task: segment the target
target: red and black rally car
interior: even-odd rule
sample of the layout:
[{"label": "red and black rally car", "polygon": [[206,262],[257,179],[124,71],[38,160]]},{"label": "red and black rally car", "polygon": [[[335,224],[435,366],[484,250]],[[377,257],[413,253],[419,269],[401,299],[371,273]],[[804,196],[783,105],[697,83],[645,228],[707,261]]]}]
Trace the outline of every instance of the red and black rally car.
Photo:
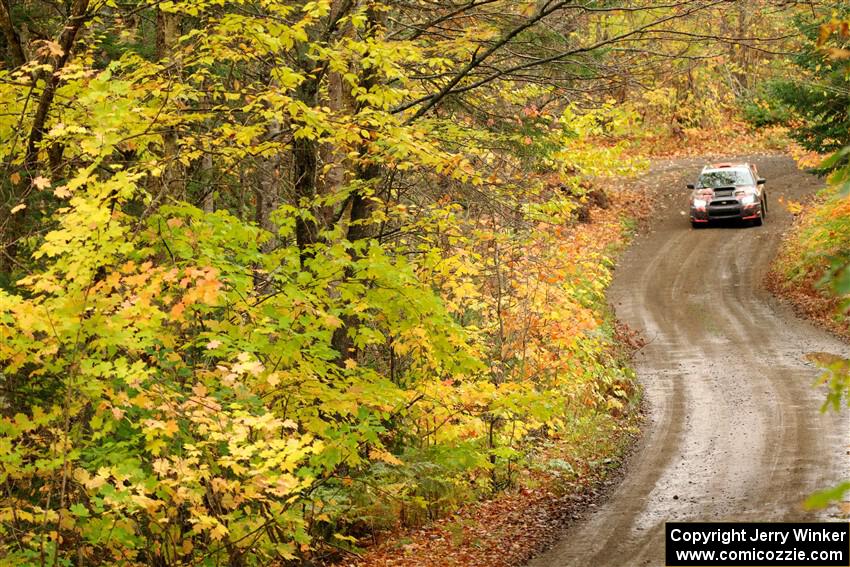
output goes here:
[{"label": "red and black rally car", "polygon": [[720,163],[704,166],[695,184],[688,184],[688,188],[692,190],[690,201],[690,221],[695,228],[716,220],[738,219],[750,221],[758,227],[762,224],[767,212],[767,195],[764,187],[765,179],[759,177],[756,166],[750,163]]}]

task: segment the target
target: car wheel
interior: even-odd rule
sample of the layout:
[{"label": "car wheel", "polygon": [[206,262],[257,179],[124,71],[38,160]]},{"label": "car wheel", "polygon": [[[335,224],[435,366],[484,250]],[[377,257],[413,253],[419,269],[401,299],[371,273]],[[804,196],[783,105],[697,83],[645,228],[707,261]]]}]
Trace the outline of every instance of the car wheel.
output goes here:
[{"label": "car wheel", "polygon": [[760,211],[759,216],[755,219],[753,221],[753,225],[756,226],[761,226],[763,225],[764,217],[765,213],[763,207]]}]

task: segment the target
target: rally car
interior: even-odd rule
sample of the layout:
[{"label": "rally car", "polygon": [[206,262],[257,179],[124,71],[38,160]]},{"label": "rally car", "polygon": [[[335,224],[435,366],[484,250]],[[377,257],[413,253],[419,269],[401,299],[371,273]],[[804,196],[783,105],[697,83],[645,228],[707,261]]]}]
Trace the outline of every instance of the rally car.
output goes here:
[{"label": "rally car", "polygon": [[690,206],[690,220],[693,227],[706,226],[710,221],[737,219],[748,221],[757,226],[762,225],[767,213],[767,195],[764,185],[766,180],[758,176],[756,165],[749,163],[719,163],[704,166],[696,182],[686,186],[691,189]]}]

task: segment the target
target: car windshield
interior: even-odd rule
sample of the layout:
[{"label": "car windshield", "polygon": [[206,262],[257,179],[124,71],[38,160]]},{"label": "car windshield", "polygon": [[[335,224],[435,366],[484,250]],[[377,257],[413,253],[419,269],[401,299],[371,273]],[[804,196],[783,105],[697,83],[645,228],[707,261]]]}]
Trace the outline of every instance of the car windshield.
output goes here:
[{"label": "car windshield", "polygon": [[753,185],[754,181],[748,170],[742,169],[725,169],[703,172],[700,176],[697,183],[697,188],[709,188],[713,189],[718,188],[745,185]]}]

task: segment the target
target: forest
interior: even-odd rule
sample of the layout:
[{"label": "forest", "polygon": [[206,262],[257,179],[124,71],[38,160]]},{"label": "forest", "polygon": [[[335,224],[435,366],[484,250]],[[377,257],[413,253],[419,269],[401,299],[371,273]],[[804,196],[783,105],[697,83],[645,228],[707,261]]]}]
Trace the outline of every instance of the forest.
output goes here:
[{"label": "forest", "polygon": [[[793,153],[828,180],[828,189],[801,219],[777,266],[788,286],[803,286],[826,302],[838,325],[850,287],[850,8],[843,2],[680,0],[535,0],[0,0],[0,557],[8,565],[308,565],[350,558],[376,534],[428,523],[468,502],[491,497],[546,468],[574,479],[616,458],[638,427],[641,391],[628,357],[640,340],[616,321],[605,299],[615,262],[654,204],[621,182],[641,174],[657,156],[755,149]],[[846,406],[850,384],[847,361],[833,361],[826,375],[834,407]],[[846,483],[814,498],[837,499],[850,488]]]}]

